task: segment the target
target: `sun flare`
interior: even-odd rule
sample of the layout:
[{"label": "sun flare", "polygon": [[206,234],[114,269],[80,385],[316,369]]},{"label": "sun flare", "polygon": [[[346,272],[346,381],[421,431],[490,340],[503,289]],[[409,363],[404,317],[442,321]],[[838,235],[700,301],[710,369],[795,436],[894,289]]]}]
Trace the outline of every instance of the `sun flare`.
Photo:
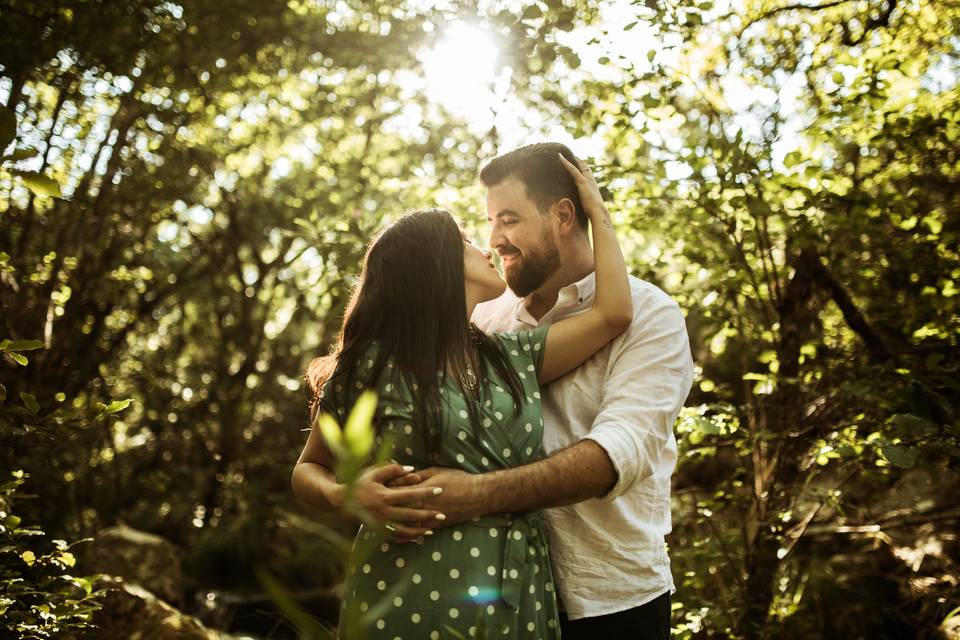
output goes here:
[{"label": "sun flare", "polygon": [[455,21],[447,28],[436,46],[423,54],[421,58],[425,75],[427,95],[430,99],[475,125],[489,124],[497,96],[496,86],[498,77],[496,64],[499,50],[493,35],[481,26]]}]

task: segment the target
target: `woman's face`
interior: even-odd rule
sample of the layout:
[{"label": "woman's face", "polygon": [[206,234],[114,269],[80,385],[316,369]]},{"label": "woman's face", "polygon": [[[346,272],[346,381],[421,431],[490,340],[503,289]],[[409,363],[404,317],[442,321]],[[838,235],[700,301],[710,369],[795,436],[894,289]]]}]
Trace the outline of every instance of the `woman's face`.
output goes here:
[{"label": "woman's face", "polygon": [[500,296],[507,285],[493,264],[492,259],[492,253],[488,250],[483,250],[478,247],[464,233],[464,263],[465,285],[468,299],[473,298],[478,303],[494,299]]}]

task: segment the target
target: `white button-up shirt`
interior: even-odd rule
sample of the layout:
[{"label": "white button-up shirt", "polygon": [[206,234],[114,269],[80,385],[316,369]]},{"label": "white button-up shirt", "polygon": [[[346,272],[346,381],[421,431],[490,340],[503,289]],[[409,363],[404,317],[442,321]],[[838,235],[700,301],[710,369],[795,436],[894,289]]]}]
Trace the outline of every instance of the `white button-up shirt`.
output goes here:
[{"label": "white button-up shirt", "polygon": [[[543,388],[544,448],[547,455],[587,438],[596,442],[606,451],[619,476],[609,495],[567,506],[544,510],[550,531],[551,559],[561,599],[570,620],[610,614],[645,604],[664,593],[675,590],[664,538],[671,531],[670,488],[678,451],[672,428],[690,389],[693,376],[691,356],[684,318],[676,302],[653,284],[630,277],[634,315],[630,328],[575,370]],[[485,332],[526,330],[586,311],[593,303],[596,275],[592,274],[560,290],[557,304],[538,321],[509,289],[498,299],[477,306],[472,320]]]}]

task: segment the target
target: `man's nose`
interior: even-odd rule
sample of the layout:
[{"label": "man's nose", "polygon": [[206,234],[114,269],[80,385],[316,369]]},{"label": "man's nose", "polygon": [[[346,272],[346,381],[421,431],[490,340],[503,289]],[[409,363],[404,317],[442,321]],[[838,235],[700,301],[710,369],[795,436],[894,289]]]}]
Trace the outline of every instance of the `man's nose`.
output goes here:
[{"label": "man's nose", "polygon": [[500,233],[496,227],[491,227],[490,234],[488,240],[488,244],[491,249],[498,252],[500,246],[504,245],[504,239],[502,233]]}]

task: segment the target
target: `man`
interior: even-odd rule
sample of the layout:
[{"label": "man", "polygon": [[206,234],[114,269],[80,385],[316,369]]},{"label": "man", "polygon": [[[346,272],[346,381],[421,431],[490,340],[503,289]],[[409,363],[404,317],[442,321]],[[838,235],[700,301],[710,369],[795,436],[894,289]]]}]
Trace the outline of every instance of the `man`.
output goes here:
[{"label": "man", "polygon": [[[444,487],[441,495],[425,502],[424,507],[445,512],[448,525],[484,514],[529,511],[544,508],[550,528],[551,557],[564,616],[561,621],[563,637],[569,640],[607,633],[609,638],[668,638],[670,629],[670,594],[674,589],[664,537],[670,530],[670,481],[678,453],[672,428],[692,383],[692,364],[684,318],[675,302],[654,285],[631,277],[634,318],[630,328],[581,367],[542,389],[545,458],[532,464],[484,474],[434,468],[419,472],[427,483]],[[500,255],[509,290],[497,300],[478,306],[472,320],[485,331],[525,330],[584,311],[593,303],[594,267],[586,220],[575,185],[560,163],[558,152],[577,165],[573,152],[561,144],[545,143],[522,147],[492,160],[482,171],[490,231],[489,244]]]}]

